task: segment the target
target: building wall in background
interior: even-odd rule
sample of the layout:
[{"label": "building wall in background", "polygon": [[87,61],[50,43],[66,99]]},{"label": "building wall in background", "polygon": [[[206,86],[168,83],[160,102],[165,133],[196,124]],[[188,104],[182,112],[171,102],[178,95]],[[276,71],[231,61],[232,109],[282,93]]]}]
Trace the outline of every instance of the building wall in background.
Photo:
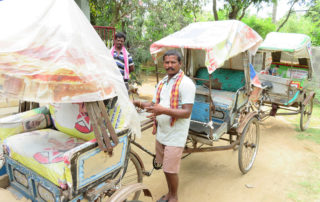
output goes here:
[{"label": "building wall in background", "polygon": [[[320,84],[320,47],[313,47],[312,50],[312,56],[314,71],[313,76],[313,80],[317,82],[319,84]],[[320,86],[320,85],[317,85],[319,86]]]}]

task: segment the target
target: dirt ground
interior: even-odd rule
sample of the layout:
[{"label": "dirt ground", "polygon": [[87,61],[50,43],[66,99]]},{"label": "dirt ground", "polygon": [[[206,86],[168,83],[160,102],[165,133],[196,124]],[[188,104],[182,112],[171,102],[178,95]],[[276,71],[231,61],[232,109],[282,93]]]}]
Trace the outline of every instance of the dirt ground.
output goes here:
[{"label": "dirt ground", "polygon": [[[180,173],[179,202],[209,202],[213,201],[222,202],[256,202],[293,201],[320,202],[320,145],[307,140],[298,140],[296,137],[298,133],[293,126],[280,116],[276,118],[270,118],[261,125],[260,143],[258,153],[253,168],[244,176],[240,171],[238,165],[238,151],[231,150],[214,152],[200,153],[193,153],[182,160]],[[151,191],[153,195],[154,201],[167,192],[167,188],[165,178],[161,170],[154,170],[150,177],[144,177],[144,183]],[[143,86],[139,87],[140,99],[151,100],[155,89],[156,82],[154,77],[145,77]],[[154,143],[155,137],[151,134],[151,130],[147,130],[142,134],[142,138],[137,140],[145,147],[154,153]],[[146,170],[150,171],[152,167],[152,158],[144,152],[132,145],[132,149],[138,153],[143,160]],[[0,201],[16,201],[6,190],[0,190]],[[142,196],[141,201],[152,201]]]}]

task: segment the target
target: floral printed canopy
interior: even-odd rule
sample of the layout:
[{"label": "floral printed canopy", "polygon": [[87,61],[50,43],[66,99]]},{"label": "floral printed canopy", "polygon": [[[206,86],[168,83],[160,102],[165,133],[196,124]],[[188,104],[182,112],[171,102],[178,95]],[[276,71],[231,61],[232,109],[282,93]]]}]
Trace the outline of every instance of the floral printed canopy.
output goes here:
[{"label": "floral printed canopy", "polygon": [[248,50],[251,54],[255,54],[263,39],[251,28],[239,21],[233,20],[227,20],[225,21],[199,22],[190,24],[181,30],[170,35],[152,44],[150,48],[151,54],[156,57],[165,51],[172,48],[195,49],[206,51],[206,65],[210,74],[217,68],[221,67],[226,60],[240,53]]}]

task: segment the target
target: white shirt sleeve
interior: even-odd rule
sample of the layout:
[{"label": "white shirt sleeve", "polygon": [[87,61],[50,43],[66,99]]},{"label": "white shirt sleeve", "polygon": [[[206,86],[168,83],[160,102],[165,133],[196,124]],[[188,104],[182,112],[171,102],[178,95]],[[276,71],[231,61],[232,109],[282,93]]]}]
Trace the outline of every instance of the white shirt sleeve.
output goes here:
[{"label": "white shirt sleeve", "polygon": [[196,89],[195,85],[192,80],[188,77],[185,77],[182,81],[179,87],[179,95],[181,103],[182,104],[193,104],[194,102]]}]

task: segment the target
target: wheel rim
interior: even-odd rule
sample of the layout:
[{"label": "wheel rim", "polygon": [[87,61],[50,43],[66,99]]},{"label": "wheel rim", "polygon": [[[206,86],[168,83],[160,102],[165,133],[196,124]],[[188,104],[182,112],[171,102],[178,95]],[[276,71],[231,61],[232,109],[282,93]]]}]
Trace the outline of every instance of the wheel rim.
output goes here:
[{"label": "wheel rim", "polygon": [[127,169],[125,174],[121,181],[121,184],[124,186],[132,184],[139,182],[138,176],[135,166],[132,162],[132,161],[129,160]]},{"label": "wheel rim", "polygon": [[313,104],[313,100],[311,100],[306,104],[308,105],[303,106],[302,110],[301,115],[302,128],[300,129],[304,130],[308,127],[310,120],[312,112]]},{"label": "wheel rim", "polygon": [[259,144],[259,128],[257,119],[253,118],[248,124],[243,133],[240,141],[239,156],[239,163],[240,169],[243,173],[247,173],[251,168],[254,162],[257,152]]},{"label": "wheel rim", "polygon": [[[121,180],[121,186],[125,186],[137,183],[142,183],[143,179],[142,170],[141,166],[138,160],[131,154],[130,153],[130,158],[125,172],[124,175]],[[127,199],[130,200],[136,200],[138,199],[141,192],[142,191],[138,191],[136,192],[131,194]]]}]

